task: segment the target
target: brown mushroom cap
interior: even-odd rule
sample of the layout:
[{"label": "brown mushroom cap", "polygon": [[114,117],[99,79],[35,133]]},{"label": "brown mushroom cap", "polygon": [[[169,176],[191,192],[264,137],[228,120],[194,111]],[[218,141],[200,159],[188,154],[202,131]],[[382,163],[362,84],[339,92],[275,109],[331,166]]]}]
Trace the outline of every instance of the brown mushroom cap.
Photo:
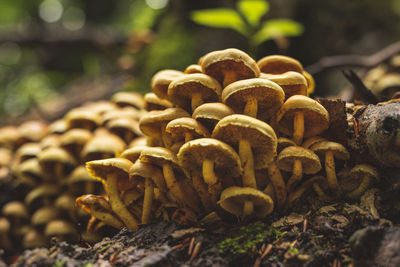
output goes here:
[{"label": "brown mushroom cap", "polygon": [[144,95],[145,104],[144,108],[148,111],[157,110],[163,110],[168,108],[172,108],[173,106],[171,102],[165,99],[162,99],[152,92],[151,92]]},{"label": "brown mushroom cap", "polygon": [[294,161],[297,160],[301,161],[302,165],[302,169],[303,173],[309,174],[313,174],[318,172],[321,168],[321,164],[318,157],[312,150],[297,146],[290,146],[282,150],[278,157],[277,163],[279,168],[283,170],[288,172],[292,172],[293,168]]},{"label": "brown mushroom cap", "polygon": [[140,161],[157,165],[157,166],[161,166],[165,164],[170,164],[174,168],[175,168],[179,169],[178,160],[176,154],[174,153],[170,150],[166,148],[160,147],[148,147],[144,149],[143,149],[140,156]]},{"label": "brown mushroom cap", "polygon": [[102,115],[112,110],[118,109],[118,106],[110,101],[101,100],[99,101],[93,102],[89,102],[85,103],[82,107],[86,109],[88,109],[100,115]]},{"label": "brown mushroom cap", "polygon": [[288,138],[284,137],[279,137],[278,140],[277,150],[278,154],[285,148],[291,146],[296,146],[295,142],[292,140]]},{"label": "brown mushroom cap", "polygon": [[187,133],[191,135],[192,139],[195,139],[203,137],[209,137],[210,135],[209,131],[202,124],[196,120],[192,118],[188,117],[184,117],[182,118],[178,118],[171,121],[167,124],[166,129],[165,131],[171,135],[172,139],[177,140],[181,139],[185,139],[185,136]]},{"label": "brown mushroom cap", "polygon": [[198,94],[201,98],[201,102],[215,102],[219,101],[219,97],[221,93],[222,89],[218,81],[211,77],[205,74],[199,73],[191,74],[184,75],[175,79],[169,84],[168,91],[168,96],[170,101],[180,107],[188,111],[192,111],[193,103],[192,99],[195,94]]},{"label": "brown mushroom cap", "polygon": [[19,132],[17,127],[15,126],[6,126],[1,128],[0,129],[0,147],[5,147],[10,149],[14,149],[17,141],[19,138]]},{"label": "brown mushroom cap", "polygon": [[48,179],[61,178],[63,177],[55,177],[57,171],[56,168],[56,164],[61,164],[63,167],[62,172],[62,176],[66,175],[77,163],[75,159],[68,153],[63,149],[59,147],[51,147],[41,151],[37,156],[40,165],[42,169],[43,175]]},{"label": "brown mushroom cap", "polygon": [[257,169],[265,168],[273,159],[276,154],[277,142],[277,138],[273,129],[266,123],[257,119],[245,115],[236,114],[225,117],[219,121],[212,134],[212,137],[223,141],[233,146],[238,143],[240,139],[245,139],[249,141],[254,155],[254,167]]},{"label": "brown mushroom cap", "polygon": [[276,83],[282,88],[285,93],[285,97],[286,99],[294,95],[307,95],[307,90],[308,84],[306,78],[301,74],[297,72],[291,71],[290,71],[280,74],[269,74],[261,73],[260,78],[262,78],[267,79]]},{"label": "brown mushroom cap", "polygon": [[43,226],[51,221],[62,218],[60,214],[56,208],[51,206],[45,206],[35,211],[32,215],[31,221],[32,225],[36,226],[37,227]]},{"label": "brown mushroom cap", "polygon": [[143,109],[144,107],[144,100],[142,95],[138,93],[134,92],[119,92],[114,94],[111,98],[111,102],[116,103],[118,106],[123,107],[129,106],[133,107],[137,109]]},{"label": "brown mushroom cap", "polygon": [[95,135],[91,140],[89,140],[86,144],[82,150],[81,154],[81,158],[85,161],[87,161],[99,159],[112,157],[118,152],[123,151],[126,145],[124,141],[116,135],[106,132]]},{"label": "brown mushroom cap", "polygon": [[124,158],[129,160],[133,163],[135,163],[139,158],[142,151],[148,147],[149,146],[142,145],[144,146],[137,146],[130,148],[127,149],[122,152],[119,156],[119,157]]},{"label": "brown mushroom cap", "polygon": [[77,128],[82,128],[87,129],[91,131],[98,127],[101,123],[101,119],[100,115],[95,112],[91,110],[86,108],[80,107],[81,108],[77,108],[73,109],[66,114],[64,118],[65,118],[68,128],[68,129]]},{"label": "brown mushroom cap", "polygon": [[230,107],[223,103],[205,103],[196,108],[193,112],[192,117],[197,120],[205,126],[206,126],[211,133],[215,126],[218,122],[218,121],[227,116],[236,113]]},{"label": "brown mushroom cap", "polygon": [[216,139],[208,138],[201,138],[185,143],[181,148],[177,156],[178,157],[180,166],[189,174],[201,175],[202,171],[202,163],[206,158],[214,162],[214,171],[225,176],[237,177],[241,175],[242,169],[239,157],[235,150],[232,147],[225,143]]},{"label": "brown mushroom cap", "polygon": [[46,225],[44,233],[48,237],[54,237],[58,238],[58,241],[67,241],[73,243],[73,242],[77,242],[79,239],[79,234],[75,228],[70,222],[62,220],[55,220],[50,222]]},{"label": "brown mushroom cap", "polygon": [[[213,77],[225,86],[232,82],[245,79],[254,78],[258,77],[260,75],[260,71],[258,66],[256,62],[248,55],[242,51],[232,48],[216,51],[211,52],[204,56],[201,63],[203,72],[204,73],[212,77]],[[228,80],[227,82],[226,77],[228,72],[234,73],[234,78]]]},{"label": "brown mushroom cap", "polygon": [[[60,187],[54,184],[42,184],[31,191],[27,194],[24,201],[28,208],[30,209],[34,208],[35,205],[36,207],[37,202],[44,198],[46,199],[53,198],[55,199],[58,194],[60,193]],[[38,206],[41,206],[45,203],[39,203],[40,205]]]},{"label": "brown mushroom cap", "polygon": [[60,119],[55,121],[49,125],[49,132],[53,134],[62,134],[66,132],[68,128],[67,125],[66,121],[64,119]]},{"label": "brown mushroom cap", "polygon": [[136,119],[128,118],[120,117],[122,118],[116,118],[112,120],[107,123],[107,126],[110,132],[120,137],[128,143],[136,137],[143,135],[141,131],[140,130],[138,121]]},{"label": "brown mushroom cap", "polygon": [[279,109],[283,103],[285,97],[285,93],[280,86],[272,81],[260,78],[255,78],[251,79],[242,80],[232,83],[224,88],[221,97],[224,103],[231,107],[235,112],[243,114],[246,106],[247,102],[256,99],[257,103],[257,117],[261,120],[266,120],[272,117]]},{"label": "brown mushroom cap", "polygon": [[[143,183],[146,177],[147,178],[151,178],[152,180],[156,185],[162,192],[166,192],[168,190],[167,189],[163,175],[160,169],[152,164],[141,162],[140,160],[135,162],[132,166],[129,171],[129,175],[130,179],[134,184]],[[136,180],[138,181],[133,181]]]},{"label": "brown mushroom cap", "polygon": [[184,73],[180,71],[167,69],[166,70],[162,70],[156,73],[153,77],[151,81],[151,87],[153,91],[156,95],[162,99],[168,99],[168,87],[171,82],[175,79],[183,75],[184,75]]},{"label": "brown mushroom cap", "polygon": [[346,160],[349,159],[350,155],[346,148],[342,145],[339,143],[328,141],[321,141],[321,142],[314,144],[311,148],[316,154],[320,156],[324,156],[328,151],[332,151],[335,158],[342,160]]},{"label": "brown mushroom cap", "polygon": [[26,249],[30,249],[40,247],[48,247],[48,239],[39,231],[37,229],[31,228],[25,235],[23,238],[22,244],[25,250]]},{"label": "brown mushroom cap", "polygon": [[27,177],[32,178],[33,182],[38,183],[42,181],[42,170],[39,164],[39,162],[37,158],[31,158],[18,165],[16,169],[16,173],[18,177],[17,180],[21,179],[21,177]]},{"label": "brown mushroom cap", "polygon": [[2,211],[2,215],[7,217],[8,218],[18,218],[23,220],[27,220],[29,219],[29,215],[28,211],[26,207],[22,202],[18,201],[10,201],[3,206]]},{"label": "brown mushroom cap", "polygon": [[293,71],[297,72],[302,73],[303,69],[303,67],[301,63],[297,60],[293,58],[281,55],[271,55],[263,58],[258,61],[257,63],[262,73],[277,74],[284,73],[288,71]]},{"label": "brown mushroom cap", "polygon": [[220,200],[218,203],[223,209],[239,217],[242,216],[244,202],[248,201],[252,202],[254,207],[254,214],[259,218],[264,218],[273,211],[274,205],[273,201],[269,196],[258,190],[253,188],[245,187],[240,187],[234,186],[225,189],[221,194]]},{"label": "brown mushroom cap", "polygon": [[16,160],[20,163],[24,162],[24,161],[35,157],[40,153],[41,149],[40,144],[38,143],[29,142],[24,144],[17,149],[15,154]]},{"label": "brown mushroom cap", "polygon": [[308,97],[300,95],[295,95],[286,100],[277,114],[278,127],[279,131],[287,135],[291,136],[293,132],[293,125],[294,113],[300,111],[304,113],[304,138],[317,135],[321,133],[329,127],[329,114],[325,108],[320,104],[316,101]]},{"label": "brown mushroom cap", "polygon": [[198,64],[192,64],[188,66],[184,71],[185,74],[202,73],[202,67]]},{"label": "brown mushroom cap", "polygon": [[99,160],[91,161],[86,163],[86,167],[88,171],[90,176],[100,181],[104,182],[107,178],[108,174],[112,173],[116,174],[123,179],[129,179],[129,170],[132,166],[132,162],[124,158],[110,158],[108,159]]},{"label": "brown mushroom cap", "polygon": [[119,118],[127,118],[139,120],[141,116],[145,113],[143,110],[138,110],[132,107],[127,106],[127,107],[120,108],[111,110],[104,113],[101,118],[102,118],[101,124],[104,126],[110,121]]},{"label": "brown mushroom cap", "polygon": [[309,138],[304,141],[301,146],[305,148],[308,148],[309,149],[314,145],[321,142],[326,141],[326,139],[320,136],[313,136]]}]

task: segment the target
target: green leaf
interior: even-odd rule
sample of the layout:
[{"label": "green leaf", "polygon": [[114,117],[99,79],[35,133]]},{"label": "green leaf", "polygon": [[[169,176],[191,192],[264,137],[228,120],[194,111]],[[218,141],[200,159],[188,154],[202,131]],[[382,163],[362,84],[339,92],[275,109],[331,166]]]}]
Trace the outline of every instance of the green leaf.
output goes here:
[{"label": "green leaf", "polygon": [[238,9],[243,15],[249,23],[251,26],[256,27],[259,23],[262,16],[267,13],[269,9],[269,5],[267,1],[263,0],[242,0],[238,2]]},{"label": "green leaf", "polygon": [[198,10],[191,12],[191,19],[195,22],[202,25],[219,28],[228,28],[233,29],[242,34],[247,36],[248,32],[246,26],[239,14],[235,10],[223,8],[218,8],[216,9],[208,9]]},{"label": "green leaf", "polygon": [[298,36],[302,34],[305,28],[299,23],[289,19],[273,19],[267,21],[263,24],[261,29],[253,36],[252,40],[253,44],[258,45],[268,40],[275,38],[279,36],[290,37]]}]

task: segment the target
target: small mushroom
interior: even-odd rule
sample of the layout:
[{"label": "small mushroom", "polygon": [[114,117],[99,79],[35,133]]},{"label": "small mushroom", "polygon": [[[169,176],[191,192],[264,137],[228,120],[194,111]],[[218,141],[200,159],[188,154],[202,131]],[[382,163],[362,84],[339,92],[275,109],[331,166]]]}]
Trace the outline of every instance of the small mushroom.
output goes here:
[{"label": "small mushroom", "polygon": [[45,248],[49,246],[49,242],[45,235],[41,233],[41,232],[34,228],[31,228],[25,235],[23,238],[22,243],[24,249],[29,249],[38,248],[42,247]]},{"label": "small mushroom", "polygon": [[123,229],[124,225],[121,221],[115,214],[111,208],[110,203],[102,196],[98,196],[91,194],[87,194],[81,196],[76,199],[76,206],[81,208],[85,211],[106,224],[118,229]]},{"label": "small mushroom", "polygon": [[216,124],[223,118],[229,115],[231,115],[235,113],[230,107],[223,103],[205,103],[196,108],[193,112],[192,117],[197,120],[203,125],[211,132],[213,131]]},{"label": "small mushroom", "polygon": [[231,48],[223,50],[215,51],[209,53],[204,56],[201,62],[202,72],[214,78],[220,82],[225,87],[230,84],[236,81],[246,79],[259,77],[260,73],[259,67],[258,67],[256,62],[248,55],[242,51],[234,48]]},{"label": "small mushroom", "polygon": [[289,194],[288,199],[288,204],[290,205],[295,201],[301,197],[310,187],[317,183],[321,183],[324,182],[325,178],[322,176],[318,175],[308,179],[298,187]]},{"label": "small mushroom", "polygon": [[280,74],[267,74],[261,73],[260,78],[268,79],[269,80],[276,83],[277,84],[282,88],[285,94],[285,99],[287,99],[292,96],[295,95],[307,95],[307,90],[308,86],[306,78],[304,76],[297,72],[291,71]]},{"label": "small mushroom", "polygon": [[245,218],[250,216],[254,214],[258,218],[264,218],[273,211],[274,205],[273,200],[269,196],[258,190],[254,188],[233,186],[225,189],[221,194],[221,197],[218,203],[223,209],[241,218]]},{"label": "small mushroom", "polygon": [[205,74],[199,73],[191,74],[184,75],[175,79],[169,84],[168,91],[168,97],[171,102],[189,112],[193,111],[199,106],[204,103],[209,102],[215,102],[219,101],[222,89],[218,81],[211,77]]},{"label": "small mushroom", "polygon": [[15,150],[17,146],[17,142],[20,136],[19,137],[19,132],[17,127],[15,126],[6,126],[1,128],[0,129],[0,147],[9,148],[7,149]]},{"label": "small mushroom", "polygon": [[60,181],[68,175],[73,169],[77,164],[74,158],[63,149],[59,147],[51,147],[41,151],[37,156],[40,165],[42,169],[43,177],[45,179],[48,181],[54,180],[55,179]]},{"label": "small mushroom", "polygon": [[46,136],[40,141],[40,147],[43,151],[44,150],[51,147],[58,147],[60,144],[60,135],[58,134],[50,134]]},{"label": "small mushroom", "polygon": [[184,73],[180,71],[168,69],[166,69],[158,72],[152,77],[151,84],[152,91],[160,98],[163,99],[168,99],[168,87],[171,82],[175,79],[183,75],[184,75]]},{"label": "small mushroom", "polygon": [[[352,168],[348,174],[347,180],[348,179],[354,180],[357,182],[357,186],[354,188],[350,188],[352,189],[350,192],[346,193],[346,196],[353,199],[359,198],[368,188],[372,182],[373,180],[378,181],[379,179],[379,175],[376,169],[370,165],[366,164],[358,164]],[[342,181],[342,185],[343,183],[345,181]]]},{"label": "small mushroom", "polygon": [[135,146],[131,148],[129,148],[123,151],[118,157],[124,158],[129,160],[133,163],[135,163],[139,158],[142,151],[148,147],[149,146],[143,145],[139,146]]},{"label": "small mushroom", "polygon": [[189,183],[186,183],[182,180],[178,180],[176,175],[173,169],[180,169],[178,162],[177,156],[170,150],[165,148],[159,147],[148,147],[141,152],[140,158],[139,158],[141,162],[153,164],[162,168],[163,173],[166,184],[172,195],[177,200],[178,204],[184,207],[186,206],[196,212],[200,213],[201,209],[201,205],[195,191],[192,195],[192,189]]},{"label": "small mushroom", "polygon": [[94,178],[102,181],[105,185],[107,193],[109,197],[109,201],[112,209],[130,230],[135,230],[138,228],[138,222],[136,218],[131,214],[121,199],[121,195],[118,184],[120,180],[129,180],[129,170],[133,163],[128,160],[121,158],[111,158],[109,159],[91,161],[86,163],[86,167],[90,175]]},{"label": "small mushroom", "polygon": [[63,220],[55,220],[50,222],[46,225],[44,233],[46,237],[51,238],[53,237],[57,239],[58,242],[65,241],[69,242],[70,243],[77,243],[79,240],[79,234],[75,228],[70,222]]},{"label": "small mushroom", "polygon": [[6,218],[2,217],[0,217],[0,247],[6,250],[11,252],[13,249],[13,243],[9,235],[11,227],[10,223]]},{"label": "small mushroom", "polygon": [[19,241],[23,239],[22,238],[24,234],[23,230],[25,226],[29,224],[29,214],[27,208],[22,202],[13,200],[7,203],[3,206],[2,211],[2,215],[7,218],[11,225],[11,231],[14,239]]},{"label": "small mushroom", "polygon": [[311,74],[305,70],[304,69],[302,73],[303,75],[307,81],[307,96],[311,95],[315,90],[315,81]]},{"label": "small mushroom", "polygon": [[323,106],[316,101],[308,97],[300,95],[294,95],[286,100],[277,114],[277,122],[279,131],[289,136],[291,136],[297,145],[301,145],[303,138],[317,135],[321,133],[329,127],[329,113]]},{"label": "small mushroom", "polygon": [[292,175],[289,179],[287,183],[287,191],[291,192],[295,184],[299,182],[303,178],[303,173],[308,174],[314,174],[318,172],[321,168],[320,160],[316,154],[312,150],[297,146],[289,146],[282,150],[277,159],[277,164],[280,169],[288,172],[292,172]]},{"label": "small mushroom", "polygon": [[60,147],[64,149],[68,152],[79,162],[81,162],[81,153],[83,149],[87,142],[93,138],[93,135],[89,130],[76,128],[77,129],[72,129],[68,131],[61,136],[60,143]]},{"label": "small mushroom", "polygon": [[88,141],[82,150],[81,155],[81,159],[85,162],[93,160],[104,159],[110,158],[115,156],[119,152],[123,151],[126,145],[122,139],[115,135],[110,133],[106,130],[96,133],[92,139]]},{"label": "small mushroom", "polygon": [[68,192],[74,196],[76,197],[85,194],[90,194],[101,193],[103,192],[102,187],[102,183],[92,178],[91,177],[88,172],[84,165],[79,165],[74,169],[68,177],[66,183],[68,187]]},{"label": "small mushroom", "polygon": [[138,110],[132,107],[127,106],[127,107],[115,109],[105,112],[101,117],[101,124],[106,127],[108,123],[112,120],[120,118],[127,118],[135,120],[139,120],[140,119],[142,115],[146,113],[146,111],[140,110]]},{"label": "small mushroom", "polygon": [[107,127],[111,133],[112,133],[118,136],[126,142],[127,144],[137,137],[143,135],[139,128],[139,124],[137,120],[135,119],[124,117],[119,117],[121,118],[116,118],[112,120],[107,123]]},{"label": "small mushroom", "polygon": [[287,56],[279,55],[272,55],[261,58],[257,63],[261,72],[269,74],[281,74],[290,71],[301,73],[303,72],[303,67],[301,63],[297,60],[293,58]]},{"label": "small mushroom", "polygon": [[81,107],[90,110],[101,116],[102,116],[106,113],[111,111],[114,110],[118,109],[118,106],[115,104],[109,101],[104,100],[100,100],[100,101],[91,102],[87,102]]},{"label": "small mushroom", "polygon": [[40,207],[47,206],[51,206],[54,201],[59,194],[61,190],[59,186],[55,184],[51,184],[47,183],[48,184],[43,184],[35,188],[26,195],[24,201],[26,205],[30,211],[34,211],[36,210]]},{"label": "small mushroom", "polygon": [[[181,148],[177,156],[179,161],[180,166],[184,169],[189,177],[192,177],[193,184],[195,188],[199,193],[201,199],[206,211],[210,212],[213,207],[216,203],[222,190],[222,181],[224,176],[237,177],[241,175],[242,170],[239,156],[232,147],[225,143],[216,139],[208,138],[201,138],[185,143]],[[202,184],[203,182],[207,183],[209,196],[203,191],[204,186]],[[204,181],[200,180],[202,176]]]},{"label": "small mushroom", "polygon": [[296,145],[293,140],[290,139],[285,137],[279,137],[278,140],[277,151],[278,155],[284,148],[291,146],[296,146]]},{"label": "small mushroom", "polygon": [[144,95],[145,104],[144,107],[147,111],[158,110],[163,110],[168,108],[172,108],[173,106],[171,102],[165,99],[162,99],[158,97],[155,93],[151,92]]},{"label": "small mushroom", "polygon": [[326,141],[326,139],[320,136],[313,136],[309,138],[304,141],[301,146],[305,148],[308,148],[309,149],[314,145],[318,143]]},{"label": "small mushroom", "polygon": [[44,206],[35,211],[32,215],[31,220],[32,225],[37,229],[41,230],[42,232],[44,229],[46,224],[54,220],[61,219],[61,215],[55,207],[51,206]]},{"label": "small mushroom", "polygon": [[329,141],[325,141],[314,144],[311,148],[314,152],[325,159],[325,168],[327,179],[330,189],[337,193],[339,190],[339,186],[336,175],[335,164],[335,158],[342,160],[347,160],[350,156],[346,148],[342,145],[338,143]]},{"label": "small mushroom", "polygon": [[117,92],[111,97],[110,101],[116,104],[120,107],[127,107],[127,106],[135,108],[139,110],[144,108],[144,100],[142,95],[138,93],[134,92]]},{"label": "small mushroom", "polygon": [[19,137],[16,142],[17,147],[18,147],[25,143],[30,142],[38,142],[44,137],[48,134],[49,130],[47,123],[44,122],[39,120],[33,120],[31,121],[27,121],[21,124],[18,128],[18,132],[17,136]]},{"label": "small mushroom", "polygon": [[101,119],[100,115],[95,112],[91,110],[86,108],[80,107],[81,108],[76,108],[69,111],[64,117],[67,124],[68,129],[77,128],[88,129],[86,130],[92,131],[98,127],[101,123]]},{"label": "small mushroom", "polygon": [[272,117],[280,108],[283,103],[285,96],[285,94],[281,87],[276,83],[267,79],[257,78],[242,80],[232,83],[223,89],[221,98],[223,102],[232,108],[235,112],[253,117],[265,121]]},{"label": "small mushroom", "polygon": [[198,64],[193,64],[189,65],[184,71],[184,75],[185,74],[202,73],[202,69],[200,65]]}]

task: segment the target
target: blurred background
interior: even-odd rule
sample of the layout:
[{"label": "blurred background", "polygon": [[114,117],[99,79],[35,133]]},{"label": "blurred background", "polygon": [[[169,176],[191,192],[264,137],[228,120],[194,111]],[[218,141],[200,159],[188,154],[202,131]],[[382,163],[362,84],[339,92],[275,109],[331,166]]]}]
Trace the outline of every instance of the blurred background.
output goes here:
[{"label": "blurred background", "polygon": [[[120,90],[132,90],[144,93],[148,91],[151,77],[156,72],[165,68],[183,70],[189,65],[197,62],[198,58],[210,51],[234,47],[246,51],[257,60],[269,54],[283,54],[299,59],[306,68],[324,57],[345,54],[370,55],[399,40],[400,32],[400,1],[396,0],[340,0],[330,1],[308,0],[245,0],[239,1],[217,0],[190,1],[174,0],[0,0],[0,119],[1,125],[18,123],[22,120],[41,117],[50,120],[63,116],[65,111],[86,101],[108,98],[114,92]],[[314,76],[317,85],[315,94],[319,96],[332,96],[348,85],[339,68],[326,71],[315,71]]]}]

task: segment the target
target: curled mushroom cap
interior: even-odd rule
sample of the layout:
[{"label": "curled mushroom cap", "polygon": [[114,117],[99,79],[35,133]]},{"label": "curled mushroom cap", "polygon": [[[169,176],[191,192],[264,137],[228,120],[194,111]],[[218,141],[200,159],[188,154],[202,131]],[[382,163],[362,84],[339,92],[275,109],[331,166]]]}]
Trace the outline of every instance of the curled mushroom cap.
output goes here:
[{"label": "curled mushroom cap", "polygon": [[152,78],[151,83],[151,87],[153,91],[159,98],[164,99],[168,99],[168,87],[171,82],[175,79],[183,75],[184,75],[184,73],[180,71],[168,69],[164,70],[162,70],[156,73]]},{"label": "curled mushroom cap", "polygon": [[303,72],[303,67],[301,63],[297,60],[293,58],[287,56],[279,55],[271,55],[263,58],[258,61],[257,64],[260,68],[261,72],[271,74],[279,74],[284,73],[289,71],[293,71],[301,73]]},{"label": "curled mushroom cap", "polygon": [[[253,214],[259,218],[264,218],[273,211],[274,205],[273,201],[269,196],[258,190],[253,188],[245,187],[238,187],[234,186],[225,189],[221,194],[220,200],[218,203],[223,209],[239,217],[245,217],[249,216]],[[246,210],[246,203],[250,201],[253,205],[253,209]]]},{"label": "curled mushroom cap", "polygon": [[203,103],[208,102],[217,102],[221,93],[222,89],[218,81],[211,77],[205,74],[199,73],[191,74],[184,75],[175,79],[169,84],[168,91],[168,96],[170,101],[180,107],[190,112],[196,108]]},{"label": "curled mushroom cap", "polygon": [[329,126],[329,113],[323,106],[316,101],[308,97],[300,95],[294,95],[286,100],[277,114],[277,122],[279,131],[287,135],[292,136],[296,144],[301,144],[303,139],[308,137],[317,135],[326,130]]},{"label": "curled mushroom cap", "polygon": [[248,55],[242,51],[234,48],[231,48],[223,50],[215,51],[211,52],[204,56],[201,62],[202,69],[204,73],[218,80],[225,87],[231,83],[240,80],[244,79],[255,78],[259,76],[260,72],[259,68],[254,60]]},{"label": "curled mushroom cap", "polygon": [[187,67],[186,68],[184,71],[185,74],[202,73],[202,69],[200,65],[198,64],[192,64]]},{"label": "curled mushroom cap", "polygon": [[162,99],[152,92],[151,92],[144,95],[144,99],[145,103],[144,107],[147,111],[158,110],[163,110],[167,108],[172,108],[173,106],[171,102],[165,99]]},{"label": "curled mushroom cap", "polygon": [[113,95],[110,100],[114,103],[121,107],[131,106],[137,109],[143,109],[144,107],[144,100],[142,95],[138,93],[134,92],[118,92]]},{"label": "curled mushroom cap", "polygon": [[307,81],[304,76],[297,72],[291,71],[280,74],[266,74],[262,73],[259,78],[264,78],[274,82],[278,84],[283,90],[285,93],[285,97],[286,99],[294,95],[307,95],[307,90],[308,86]]},{"label": "curled mushroom cap", "polygon": [[260,78],[255,78],[251,79],[242,80],[232,83],[223,89],[222,96],[221,96],[224,103],[231,107],[236,113],[240,113],[257,118],[261,120],[266,120],[272,117],[279,109],[283,103],[285,97],[285,93],[279,85],[272,81]]},{"label": "curled mushroom cap", "polygon": [[184,117],[182,118],[178,118],[171,121],[166,125],[166,132],[171,135],[173,140],[185,140],[185,142],[195,139],[203,137],[209,137],[210,135],[209,131],[202,124],[196,120],[192,118],[188,117]]},{"label": "curled mushroom cap", "polygon": [[201,123],[211,132],[212,132],[216,124],[223,118],[229,115],[231,115],[235,113],[230,107],[223,103],[205,103],[196,108],[193,112],[192,117],[197,120]]}]

